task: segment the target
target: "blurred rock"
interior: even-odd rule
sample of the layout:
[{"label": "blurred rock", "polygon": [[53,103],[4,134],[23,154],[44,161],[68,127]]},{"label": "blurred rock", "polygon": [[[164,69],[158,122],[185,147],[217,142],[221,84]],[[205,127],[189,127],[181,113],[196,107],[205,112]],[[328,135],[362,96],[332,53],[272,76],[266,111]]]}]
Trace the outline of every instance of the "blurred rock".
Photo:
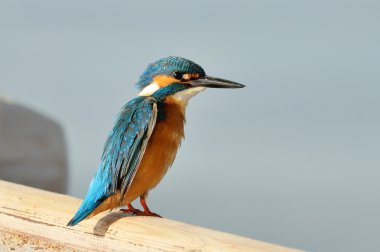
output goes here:
[{"label": "blurred rock", "polygon": [[51,119],[32,110],[4,98],[0,98],[0,179],[14,182],[47,190],[62,193],[66,193],[67,177],[67,159],[65,142],[62,128],[59,124]]}]

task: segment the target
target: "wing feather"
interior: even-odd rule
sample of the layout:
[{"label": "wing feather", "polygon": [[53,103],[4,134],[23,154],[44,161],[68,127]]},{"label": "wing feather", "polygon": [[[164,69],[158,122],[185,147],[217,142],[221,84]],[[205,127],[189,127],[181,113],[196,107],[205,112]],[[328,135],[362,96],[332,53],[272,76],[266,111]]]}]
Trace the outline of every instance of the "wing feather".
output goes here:
[{"label": "wing feather", "polygon": [[144,154],[147,144],[155,126],[157,115],[157,104],[155,99],[151,97],[138,97],[127,103],[119,114],[114,127],[110,133],[106,142],[98,170],[91,183],[87,194],[80,207],[75,215],[68,225],[75,225],[88,216],[107,198],[118,191],[122,194],[121,202],[132,181]]},{"label": "wing feather", "polygon": [[138,103],[127,104],[120,113],[115,126],[108,139],[105,148],[102,160],[106,160],[111,156],[111,168],[104,167],[106,173],[109,172],[112,174],[112,180],[111,184],[112,191],[119,190],[123,193],[126,191],[131,183],[143,156],[148,142],[155,125],[157,116],[157,107],[155,99],[150,97],[144,97],[144,99]]}]

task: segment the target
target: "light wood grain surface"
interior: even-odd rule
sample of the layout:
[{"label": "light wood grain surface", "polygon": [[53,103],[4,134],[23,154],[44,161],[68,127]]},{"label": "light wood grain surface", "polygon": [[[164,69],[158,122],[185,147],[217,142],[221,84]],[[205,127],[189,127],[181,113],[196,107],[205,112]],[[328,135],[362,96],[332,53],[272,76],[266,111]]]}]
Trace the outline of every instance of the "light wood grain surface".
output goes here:
[{"label": "light wood grain surface", "polygon": [[165,218],[143,217],[136,217],[117,212],[106,213],[100,214],[73,227],[66,227],[66,224],[80,204],[81,200],[71,197],[11,183],[0,180],[0,251],[7,250],[27,251],[42,250],[67,251],[298,251],[295,250],[247,238],[208,229],[174,221]]}]

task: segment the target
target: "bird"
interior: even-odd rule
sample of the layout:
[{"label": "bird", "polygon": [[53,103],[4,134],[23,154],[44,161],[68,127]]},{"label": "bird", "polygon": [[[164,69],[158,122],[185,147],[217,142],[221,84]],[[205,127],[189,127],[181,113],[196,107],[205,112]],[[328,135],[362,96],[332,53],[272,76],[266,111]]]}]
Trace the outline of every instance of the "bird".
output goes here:
[{"label": "bird", "polygon": [[[126,103],[122,108],[116,119],[115,125],[109,134],[105,144],[99,167],[89,186],[88,192],[74,216],[66,226],[72,226],[101,212],[127,206],[129,208],[120,210],[138,216],[161,216],[151,211],[147,204],[147,198],[149,191],[158,185],[174,161],[179,147],[184,136],[185,112],[189,99],[207,88],[242,88],[246,86],[232,81],[206,75],[204,68],[190,60],[181,57],[169,56],[150,63],[140,77],[136,85],[140,91],[137,97]],[[139,197],[143,211],[133,207],[132,202]]]}]

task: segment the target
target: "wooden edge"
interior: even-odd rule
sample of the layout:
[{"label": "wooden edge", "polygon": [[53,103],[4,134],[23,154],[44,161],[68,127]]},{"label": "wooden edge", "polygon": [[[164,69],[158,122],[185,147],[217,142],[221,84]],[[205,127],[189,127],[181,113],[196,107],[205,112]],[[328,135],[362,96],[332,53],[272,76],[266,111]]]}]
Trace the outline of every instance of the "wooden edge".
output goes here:
[{"label": "wooden edge", "polygon": [[285,251],[299,251],[251,239],[178,222],[163,218],[143,217],[133,217],[123,213],[115,212],[100,214],[73,227],[67,227],[66,224],[78,208],[81,200],[71,197],[11,183],[0,180],[0,250],[10,250],[27,251],[39,249],[57,251]]}]

